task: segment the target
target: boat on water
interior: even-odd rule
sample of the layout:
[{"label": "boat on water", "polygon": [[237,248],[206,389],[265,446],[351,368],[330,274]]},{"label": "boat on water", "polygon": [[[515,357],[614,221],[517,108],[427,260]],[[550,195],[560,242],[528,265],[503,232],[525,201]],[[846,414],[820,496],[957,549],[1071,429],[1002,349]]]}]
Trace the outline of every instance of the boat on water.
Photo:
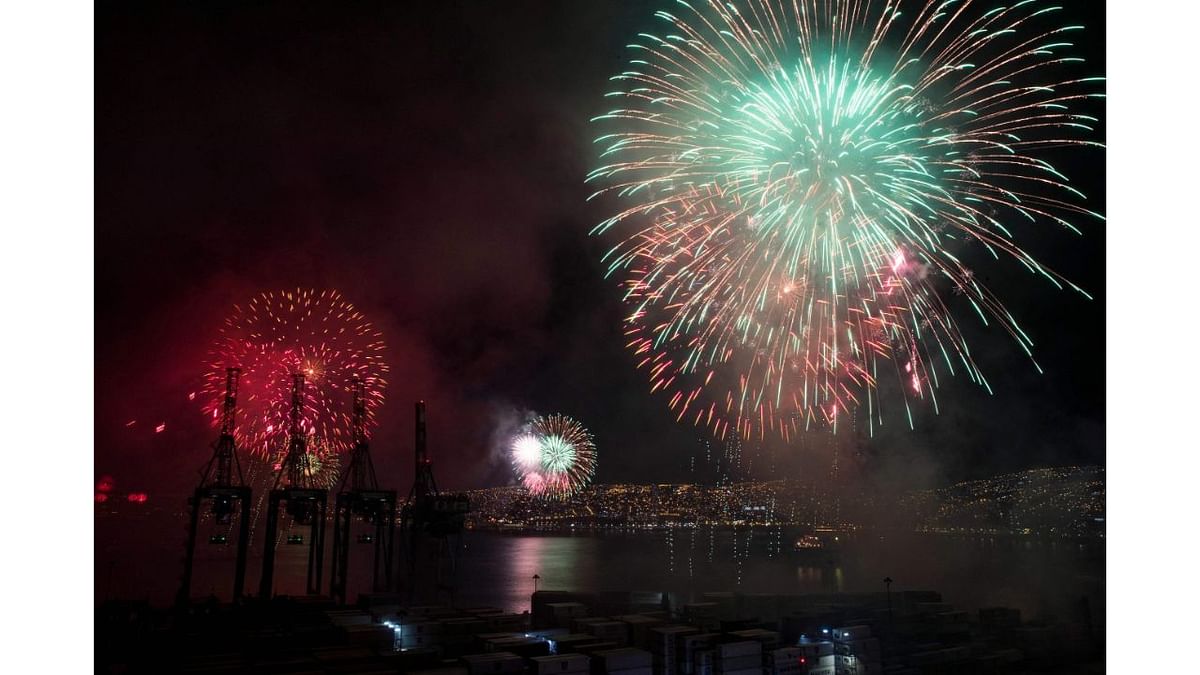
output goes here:
[{"label": "boat on water", "polygon": [[811,564],[833,565],[838,563],[840,559],[840,537],[836,534],[824,532],[803,534],[797,537],[793,545],[793,554],[800,562]]}]

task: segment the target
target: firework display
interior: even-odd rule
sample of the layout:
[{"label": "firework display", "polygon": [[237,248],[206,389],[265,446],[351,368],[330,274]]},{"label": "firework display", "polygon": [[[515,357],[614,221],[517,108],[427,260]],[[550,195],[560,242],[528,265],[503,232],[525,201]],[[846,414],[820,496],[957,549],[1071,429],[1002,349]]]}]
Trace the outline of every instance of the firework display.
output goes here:
[{"label": "firework display", "polygon": [[[306,446],[306,451],[299,459],[301,478],[309,486],[319,488],[330,489],[336,486],[340,477],[341,461],[337,452],[326,443],[309,441]],[[289,448],[285,446],[272,454],[270,460],[272,481],[288,482],[284,462]]]},{"label": "firework display", "polygon": [[648,372],[653,391],[666,391],[678,419],[709,427],[718,437],[788,438],[814,425],[836,427],[840,413],[863,414],[873,434],[889,405],[912,421],[912,406],[921,401],[936,411],[939,379],[959,373],[990,390],[955,320],[959,312],[1005,329],[1031,360],[1033,342],[998,298],[963,261],[969,246],[994,259],[1013,259],[1057,288],[1087,293],[1037,260],[1016,241],[1047,226],[1081,233],[1073,221],[1104,220],[1049,160],[1048,150],[1103,145],[1089,138],[1099,120],[1084,113],[1102,95],[1103,78],[1086,76],[1071,50],[1076,27],[1063,19],[1063,8],[1035,0],[998,5],[959,0],[905,3],[864,0],[695,0],[657,13],[665,32],[640,35],[627,69],[616,77],[618,108],[600,117],[602,162],[588,177],[619,209],[592,231],[615,241],[605,260],[625,291],[628,345]]},{"label": "firework display", "polygon": [[353,442],[353,384],[357,378],[365,382],[365,423],[369,429],[375,426],[375,413],[383,401],[388,366],[383,359],[384,345],[381,334],[371,323],[336,291],[296,291],[266,292],[237,307],[225,323],[210,353],[201,402],[215,425],[219,424],[226,366],[240,367],[242,372],[239,386],[237,431],[239,448],[267,458],[287,447],[290,422],[292,375],[297,373],[305,375],[304,402],[300,424],[312,447],[321,447],[326,456],[345,451]]},{"label": "firework display", "polygon": [[538,416],[524,428],[511,444],[512,463],[520,482],[533,496],[564,499],[591,483],[596,465],[596,450],[591,434],[580,424],[566,415]]}]

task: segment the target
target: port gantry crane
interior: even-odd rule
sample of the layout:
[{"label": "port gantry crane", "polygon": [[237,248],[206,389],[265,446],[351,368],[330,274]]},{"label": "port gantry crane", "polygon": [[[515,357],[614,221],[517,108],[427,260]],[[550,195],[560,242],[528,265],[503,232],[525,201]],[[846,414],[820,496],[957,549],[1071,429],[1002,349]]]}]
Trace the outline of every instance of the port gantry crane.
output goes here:
[{"label": "port gantry crane", "polygon": [[[190,516],[184,569],[177,601],[182,605],[189,603],[195,556],[195,546],[202,505],[205,500],[211,500],[211,513],[216,523],[231,524],[236,505],[239,516],[239,529],[233,589],[233,599],[237,602],[243,595],[249,535],[251,488],[246,485],[237,457],[235,437],[237,392],[240,373],[240,368],[230,367],[226,369],[226,380],[219,437],[213,446],[213,455],[203,469],[200,482],[189,501]],[[214,535],[209,543],[226,544],[225,535]]]},{"label": "port gantry crane", "polygon": [[297,373],[292,375],[289,446],[269,496],[262,574],[260,581],[260,598],[269,599],[273,592],[273,580],[279,523],[279,505],[286,502],[286,513],[295,524],[311,526],[307,572],[306,594],[318,595],[321,583],[328,491],[314,484],[311,462],[305,434],[301,424],[304,401],[305,376]]},{"label": "port gantry crane", "polygon": [[380,490],[370,453],[366,430],[365,382],[356,378],[353,393],[353,434],[354,444],[348,469],[344,475],[336,498],[330,594],[333,599],[342,603],[346,603],[350,543],[352,524],[356,516],[374,527],[374,535],[362,535],[357,539],[361,543],[374,543],[372,591],[392,591],[393,573],[393,554],[397,510],[397,493],[393,490]]},{"label": "port gantry crane", "polygon": [[[455,563],[454,552],[449,542],[449,536],[461,536],[466,515],[469,510],[469,501],[465,495],[439,493],[434,479],[432,462],[426,449],[426,417],[424,400],[415,403],[416,426],[414,456],[414,483],[407,502],[402,509],[401,528],[407,535],[406,555],[409,569],[407,577],[409,601],[415,600],[417,588],[425,585],[418,577],[418,570],[433,572],[433,579],[428,580],[436,598],[445,590],[453,603],[453,590],[452,579]],[[442,568],[448,564],[450,568],[448,572]]]}]

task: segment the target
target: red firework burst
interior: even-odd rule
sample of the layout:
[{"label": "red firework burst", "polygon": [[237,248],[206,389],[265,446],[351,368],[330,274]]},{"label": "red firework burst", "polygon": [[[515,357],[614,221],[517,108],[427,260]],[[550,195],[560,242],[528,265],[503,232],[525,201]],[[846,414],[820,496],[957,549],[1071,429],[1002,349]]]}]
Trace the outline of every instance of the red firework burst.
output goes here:
[{"label": "red firework burst", "polygon": [[352,395],[355,379],[365,384],[366,429],[374,428],[376,411],[383,402],[388,367],[383,359],[384,345],[381,332],[336,291],[297,290],[263,293],[243,305],[236,305],[210,351],[202,395],[203,409],[215,425],[219,425],[227,367],[241,367],[238,406],[237,436],[240,447],[265,458],[287,444],[293,373],[305,375],[304,402],[301,421],[303,431],[337,453],[352,445]]}]

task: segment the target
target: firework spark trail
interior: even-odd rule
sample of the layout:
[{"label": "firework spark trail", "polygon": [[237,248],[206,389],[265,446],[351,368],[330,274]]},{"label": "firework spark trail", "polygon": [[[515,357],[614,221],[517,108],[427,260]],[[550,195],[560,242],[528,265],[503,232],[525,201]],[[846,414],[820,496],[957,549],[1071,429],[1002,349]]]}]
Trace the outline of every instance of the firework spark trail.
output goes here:
[{"label": "firework spark trail", "polygon": [[521,483],[533,496],[559,499],[567,498],[588,485],[594,475],[596,464],[596,450],[591,434],[580,424],[566,415],[536,416],[511,443],[513,469]]},{"label": "firework spark trail", "polygon": [[1007,220],[1048,223],[1080,233],[1068,218],[1104,218],[1079,204],[1085,197],[1038,152],[1061,146],[1103,146],[1087,138],[1097,118],[1070,109],[1099,97],[1103,78],[1071,76],[1070,35],[1081,27],[1058,23],[1059,7],[1032,0],[990,9],[970,0],[917,3],[915,11],[901,12],[902,3],[861,0],[680,2],[676,9],[655,14],[669,27],[663,35],[640,34],[627,70],[611,79],[624,88],[610,93],[622,106],[594,120],[612,130],[598,138],[604,163],[587,178],[625,205],[593,231],[618,240],[605,259],[626,290],[628,344],[648,372],[652,391],[667,391],[678,419],[709,427],[719,436],[763,437],[770,430],[786,439],[816,423],[837,427],[839,415],[864,410],[871,431],[884,420],[878,380],[891,370],[903,385],[903,407],[911,427],[913,402],[928,401],[936,412],[939,377],[960,372],[991,391],[938,288],[945,285],[983,321],[1006,330],[1031,360],[1033,342],[1002,303],[957,256],[972,241],[996,258],[1010,257],[1057,287],[1085,291],[1049,269],[1018,245]]},{"label": "firework spark trail", "polygon": [[[311,482],[312,486],[319,488],[331,489],[336,486],[340,477],[341,461],[337,450],[329,444],[315,439],[307,442],[306,451],[300,459],[302,473],[305,480]],[[289,449],[285,446],[273,452],[270,462],[271,468],[271,480],[274,481],[279,474],[285,471],[283,464]]]},{"label": "firework spark trail", "polygon": [[237,307],[225,323],[210,353],[201,399],[206,413],[217,426],[224,393],[224,368],[234,365],[242,369],[238,401],[238,447],[266,458],[286,447],[289,430],[291,375],[298,372],[305,375],[305,398],[301,426],[306,434],[330,453],[345,452],[353,442],[352,387],[356,378],[365,382],[366,423],[368,430],[376,425],[375,415],[383,400],[388,366],[383,359],[384,345],[380,331],[336,291],[298,291],[266,292]]}]

